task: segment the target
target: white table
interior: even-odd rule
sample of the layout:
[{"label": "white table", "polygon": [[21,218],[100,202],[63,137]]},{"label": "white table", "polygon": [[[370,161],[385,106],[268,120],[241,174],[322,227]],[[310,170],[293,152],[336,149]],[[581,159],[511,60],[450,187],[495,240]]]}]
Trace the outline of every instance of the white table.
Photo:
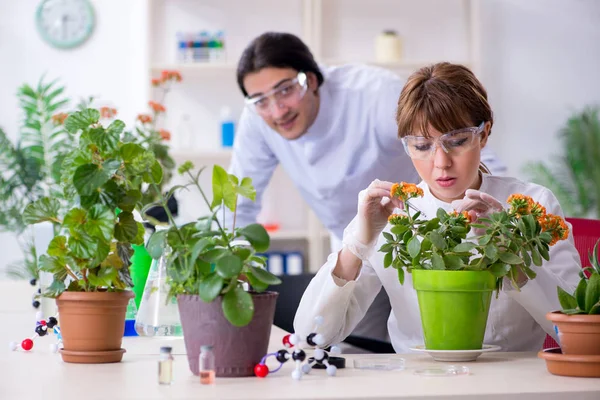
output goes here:
[{"label": "white table", "polygon": [[[352,369],[352,360],[367,355],[346,355],[347,369],[339,370],[337,377],[329,377],[321,370],[311,372],[300,381],[295,381],[289,376],[294,366],[290,360],[280,371],[265,378],[217,378],[216,385],[204,386],[189,370],[182,339],[164,340],[140,338],[124,338],[123,345],[127,350],[122,363],[91,365],[63,363],[59,355],[50,353],[49,345],[54,339],[47,337],[37,338],[33,352],[8,352],[8,341],[19,341],[32,334],[35,315],[28,303],[33,289],[25,284],[0,282],[0,315],[4,324],[0,337],[6,344],[5,350],[0,352],[0,400],[14,400],[52,398],[62,400],[97,399],[258,399],[502,399],[507,398],[552,400],[557,399],[600,399],[600,379],[559,377],[548,373],[544,362],[533,353],[484,353],[477,362],[461,364],[470,367],[471,375],[448,377],[423,377],[413,374],[416,368],[440,365],[427,355],[411,354],[390,356],[406,358],[405,371],[373,371]],[[166,344],[173,346],[175,355],[174,370],[175,382],[170,387],[157,384],[157,355],[159,347]],[[269,352],[282,348],[280,339],[286,332],[273,327]]]}]

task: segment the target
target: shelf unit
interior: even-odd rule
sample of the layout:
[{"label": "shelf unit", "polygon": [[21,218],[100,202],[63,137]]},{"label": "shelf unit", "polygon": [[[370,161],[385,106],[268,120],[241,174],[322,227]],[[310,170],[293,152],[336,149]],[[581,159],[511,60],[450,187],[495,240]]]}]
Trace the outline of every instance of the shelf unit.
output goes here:
[{"label": "shelf unit", "polygon": [[[266,31],[286,31],[298,35],[309,47],[318,61],[326,65],[338,65],[351,62],[368,64],[388,69],[405,77],[417,68],[442,60],[457,62],[467,65],[477,73],[479,69],[480,36],[479,15],[479,0],[290,0],[249,0],[242,2],[235,0],[148,0],[148,69],[151,76],[157,76],[163,69],[175,69],[182,73],[184,80],[179,88],[172,91],[175,98],[167,100],[168,110],[183,110],[197,118],[198,133],[202,146],[198,149],[173,149],[172,153],[178,165],[187,160],[207,166],[217,163],[227,168],[231,155],[230,150],[218,148],[218,104],[228,104],[238,116],[242,112],[243,100],[235,80],[236,63],[243,49],[251,39]],[[282,168],[277,168],[265,195],[281,226],[280,230],[271,233],[273,246],[297,246],[305,251],[305,269],[314,272],[323,264],[329,251],[328,233],[303,200]],[[224,28],[226,33],[227,61],[215,63],[175,63],[175,35],[177,31],[219,30]],[[405,59],[396,63],[379,63],[375,61],[372,52],[374,38],[382,29],[397,29],[403,41]],[[164,124],[177,138],[177,117],[169,117]],[[197,200],[189,200],[182,208],[200,212]],[[209,174],[205,173],[203,184],[210,188]]]}]

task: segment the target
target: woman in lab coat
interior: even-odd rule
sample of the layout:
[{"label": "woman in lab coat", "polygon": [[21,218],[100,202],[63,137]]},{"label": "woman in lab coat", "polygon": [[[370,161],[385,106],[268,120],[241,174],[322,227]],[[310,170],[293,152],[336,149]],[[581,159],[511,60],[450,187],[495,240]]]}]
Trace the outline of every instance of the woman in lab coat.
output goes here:
[{"label": "woman in lab coat", "polygon": [[[542,186],[508,177],[493,176],[482,172],[479,153],[486,144],[493,125],[493,117],[485,89],[471,71],[460,65],[441,63],[420,69],[409,78],[400,95],[396,117],[399,137],[422,180],[418,186],[424,190],[424,196],[410,201],[429,218],[433,218],[440,207],[446,210],[468,211],[474,217],[483,217],[506,206],[505,201],[511,194],[520,193],[531,197],[545,207],[548,213],[564,216],[558,201],[550,190]],[[376,251],[386,241],[381,232],[386,229],[388,216],[397,208],[403,208],[399,199],[388,199],[392,182],[375,180],[359,194],[358,213],[344,231],[342,250],[331,255],[307,288],[299,305],[294,322],[295,332],[303,336],[313,331],[315,316],[322,316],[325,322],[319,329],[327,344],[339,343],[346,338],[360,320],[383,285],[390,299],[392,309],[387,326],[395,352],[402,353],[424,343],[416,292],[412,287],[411,274],[406,275],[405,285],[400,285],[394,268],[383,269],[383,253]],[[577,286],[580,261],[571,232],[566,240],[560,241],[550,249],[550,260],[535,269],[537,277],[530,281],[523,275],[518,278],[519,291],[506,279],[498,298],[493,296],[484,340],[484,344],[499,345],[505,351],[537,351],[542,347],[546,332],[556,338],[551,322],[545,319],[546,313],[560,308],[557,296],[557,285],[570,292]]]}]

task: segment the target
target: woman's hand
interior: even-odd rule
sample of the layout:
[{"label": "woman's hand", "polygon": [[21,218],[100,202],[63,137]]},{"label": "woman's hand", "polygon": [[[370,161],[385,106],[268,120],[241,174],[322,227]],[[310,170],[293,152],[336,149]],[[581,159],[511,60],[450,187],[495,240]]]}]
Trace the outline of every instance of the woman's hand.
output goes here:
[{"label": "woman's hand", "polygon": [[[469,189],[465,193],[465,197],[461,200],[454,200],[451,204],[454,209],[459,212],[467,211],[469,214],[473,222],[477,222],[481,218],[488,218],[490,214],[500,211],[503,209],[502,203],[489,194],[477,190]],[[476,236],[485,233],[485,229],[474,228],[473,232]]]},{"label": "woman's hand", "polygon": [[402,201],[396,198],[390,198],[390,191],[393,183],[385,181],[374,180],[367,188],[359,193],[358,202],[358,212],[357,216],[358,228],[355,238],[365,245],[369,245],[376,241],[388,222],[388,217],[392,214],[394,209],[404,207]]}]

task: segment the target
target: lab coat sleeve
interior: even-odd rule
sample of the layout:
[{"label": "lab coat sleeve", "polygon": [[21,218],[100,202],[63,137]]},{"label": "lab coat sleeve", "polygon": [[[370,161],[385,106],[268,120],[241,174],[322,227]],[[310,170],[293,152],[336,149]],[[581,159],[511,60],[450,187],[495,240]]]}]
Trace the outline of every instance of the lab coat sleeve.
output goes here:
[{"label": "lab coat sleeve", "polygon": [[[333,275],[333,271],[336,265],[339,253],[332,253],[308,286],[303,295],[294,320],[294,331],[302,338],[313,332],[322,334],[327,345],[335,344],[344,340],[354,329],[361,320],[381,289],[381,283],[375,271],[369,262],[364,262],[358,277],[353,281],[345,281]],[[315,319],[318,315],[323,317],[323,324],[315,330]]]},{"label": "lab coat sleeve", "polygon": [[[579,272],[581,268],[579,255],[575,246],[571,225],[567,222],[570,230],[568,238],[556,243],[549,251],[550,261],[544,261],[541,267],[531,265],[537,276],[533,279],[527,281],[525,285],[518,290],[509,285],[504,285],[504,290],[507,295],[519,303],[535,320],[542,328],[556,340],[557,338],[551,322],[546,319],[546,313],[561,309],[558,299],[557,290],[558,286],[571,293],[575,290],[579,280]],[[558,215],[564,218],[562,210],[556,198],[551,191],[546,189],[541,199],[534,199],[546,207],[547,213]]]},{"label": "lab coat sleeve", "polygon": [[[245,108],[240,119],[236,133],[231,163],[228,172],[237,176],[240,180],[245,177],[251,178],[256,192],[255,202],[239,195],[237,207],[236,226],[244,226],[255,222],[262,205],[262,197],[267,185],[271,178],[274,170],[278,164],[278,160],[260,132],[259,117],[249,114],[252,113]],[[231,220],[231,213],[227,210],[225,219],[228,227]]]}]

